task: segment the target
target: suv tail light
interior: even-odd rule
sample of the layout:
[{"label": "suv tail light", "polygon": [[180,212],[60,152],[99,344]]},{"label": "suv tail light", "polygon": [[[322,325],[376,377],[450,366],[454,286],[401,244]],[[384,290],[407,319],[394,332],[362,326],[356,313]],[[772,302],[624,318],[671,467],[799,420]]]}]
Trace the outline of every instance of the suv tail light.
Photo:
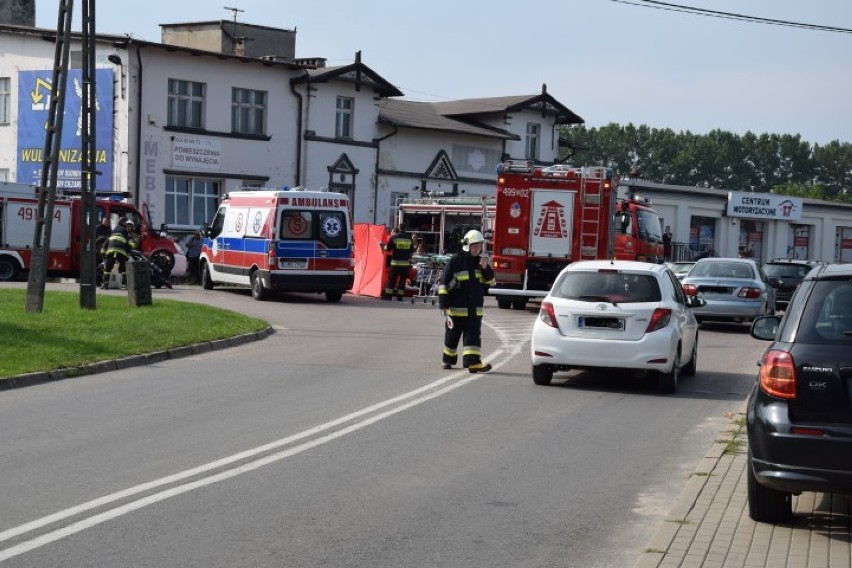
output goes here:
[{"label": "suv tail light", "polygon": [[663,328],[667,326],[671,320],[672,310],[668,308],[656,308],[652,315],[649,323],[646,329],[646,333],[655,331]]},{"label": "suv tail light", "polygon": [[762,293],[759,288],[749,287],[744,287],[738,292],[738,297],[742,298],[751,299],[755,299],[760,298]]},{"label": "suv tail light", "polygon": [[546,324],[551,327],[558,329],[558,325],[556,319],[555,312],[552,303],[548,302],[542,302],[539,314],[539,319]]},{"label": "suv tail light", "polygon": [[762,361],[759,373],[759,383],[762,390],[772,396],[784,399],[796,399],[796,393],[797,383],[794,360],[789,352],[777,350],[768,351]]}]

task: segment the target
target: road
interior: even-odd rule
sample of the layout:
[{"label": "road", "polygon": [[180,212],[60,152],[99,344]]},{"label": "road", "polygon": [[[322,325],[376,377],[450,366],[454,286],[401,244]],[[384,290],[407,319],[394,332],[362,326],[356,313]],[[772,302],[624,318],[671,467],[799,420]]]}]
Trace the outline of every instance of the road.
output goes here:
[{"label": "road", "polygon": [[296,295],[269,302],[255,302],[247,292],[179,287],[155,292],[153,297],[202,302],[263,317],[276,331],[263,341],[159,364],[0,392],[0,562],[4,566],[233,567],[617,567],[630,566],[652,537],[700,459],[745,400],[763,344],[749,337],[745,326],[702,327],[697,377],[683,379],[677,395],[661,395],[634,378],[578,373],[549,387],[535,387],[529,375],[528,337],[535,313],[498,309],[487,299],[483,349],[496,369],[487,376],[440,369],[441,318],[431,304],[388,302],[348,295],[338,304],[326,304],[322,296]]}]

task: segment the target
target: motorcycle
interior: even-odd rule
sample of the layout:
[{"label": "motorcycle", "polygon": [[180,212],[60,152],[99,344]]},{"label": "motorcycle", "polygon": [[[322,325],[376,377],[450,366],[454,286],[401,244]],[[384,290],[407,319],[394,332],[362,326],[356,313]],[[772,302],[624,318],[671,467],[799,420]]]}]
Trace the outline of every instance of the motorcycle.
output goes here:
[{"label": "motorcycle", "polygon": [[[147,259],[141,252],[132,249],[131,254],[131,259],[135,261],[144,260],[148,261],[150,273],[150,282],[152,286],[158,289],[165,287],[169,289],[174,288],[169,280],[169,272],[164,270],[158,258]],[[99,285],[102,284],[105,273],[105,260],[101,258],[96,270],[97,281]]]}]

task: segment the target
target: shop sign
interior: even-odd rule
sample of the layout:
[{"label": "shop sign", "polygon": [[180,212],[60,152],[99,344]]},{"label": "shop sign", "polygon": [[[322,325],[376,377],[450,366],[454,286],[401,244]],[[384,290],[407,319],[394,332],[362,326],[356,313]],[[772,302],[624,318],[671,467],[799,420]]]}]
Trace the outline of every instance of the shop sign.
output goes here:
[{"label": "shop sign", "polygon": [[797,221],[801,219],[803,205],[801,198],[790,197],[765,193],[728,192],[727,217],[752,218],[766,220]]}]

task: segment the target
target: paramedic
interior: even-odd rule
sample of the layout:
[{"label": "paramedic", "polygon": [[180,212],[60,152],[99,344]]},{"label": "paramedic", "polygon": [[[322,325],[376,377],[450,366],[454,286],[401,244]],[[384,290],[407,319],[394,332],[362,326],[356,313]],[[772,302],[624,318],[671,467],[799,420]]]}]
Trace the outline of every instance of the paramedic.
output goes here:
[{"label": "paramedic", "polygon": [[494,271],[485,258],[481,257],[484,245],[484,236],[480,231],[470,230],[462,240],[462,252],[452,257],[445,267],[438,290],[439,308],[445,316],[445,332],[443,352],[443,368],[448,369],[458,362],[457,346],[463,336],[462,366],[468,368],[470,373],[484,373],[491,370],[491,365],[481,362],[481,324],[483,313],[484,296],[489,286],[495,283]]},{"label": "paramedic", "polygon": [[390,268],[389,277],[385,287],[383,299],[389,300],[395,295],[400,302],[404,299],[406,282],[409,276],[413,249],[413,242],[410,236],[399,227],[393,227],[388,243],[384,246],[384,250],[391,253],[390,258]]},{"label": "paramedic", "polygon": [[107,288],[109,279],[108,275],[113,269],[116,263],[118,264],[119,273],[123,274],[126,270],[126,263],[132,249],[135,248],[135,241],[131,236],[129,231],[133,231],[135,227],[133,222],[125,218],[121,218],[118,224],[104,244],[102,252],[105,259],[104,276],[102,283],[102,288]]}]

